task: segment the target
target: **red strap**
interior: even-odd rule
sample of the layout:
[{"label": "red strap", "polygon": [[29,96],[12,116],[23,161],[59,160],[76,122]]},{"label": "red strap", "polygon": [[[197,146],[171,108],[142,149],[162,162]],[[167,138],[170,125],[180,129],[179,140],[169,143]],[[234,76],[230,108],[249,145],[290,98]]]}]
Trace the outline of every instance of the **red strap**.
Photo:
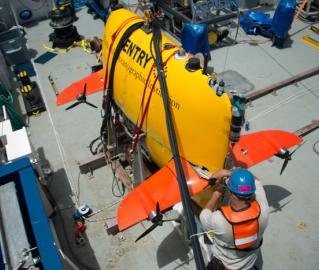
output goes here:
[{"label": "red strap", "polygon": [[142,114],[144,113],[143,110],[144,100],[146,92],[147,86],[149,82],[151,74],[155,66],[155,62],[153,62],[153,63],[150,70],[146,81],[144,86],[143,95],[141,103]]},{"label": "red strap", "polygon": [[[135,152],[136,148],[139,138],[140,133],[148,110],[152,94],[155,87],[156,83],[158,79],[158,75],[157,75],[152,86],[147,102],[145,109],[143,113],[142,118],[137,131],[135,134],[136,136],[135,140],[133,141],[132,152],[133,153]],[[142,107],[143,109],[144,98],[146,91],[146,90],[150,76],[152,70],[155,65],[155,63],[154,62],[150,71],[146,82],[144,87],[144,91],[142,101]],[[163,62],[163,67],[165,67],[170,59],[175,55],[176,51],[175,51],[165,60],[167,61]],[[162,51],[163,52],[165,49]]]},{"label": "red strap", "polygon": [[117,37],[124,27],[129,23],[135,20],[142,19],[138,16],[134,16],[127,19],[123,22],[112,36],[112,40],[109,48],[107,61],[106,66],[105,76],[104,81],[104,91],[106,88],[106,86],[108,82],[108,71],[110,55],[115,41]]},{"label": "red strap", "polygon": [[[148,83],[149,83],[150,77],[154,67],[155,67],[155,63],[154,61],[149,72],[144,86],[143,95],[141,103],[142,112],[143,114],[143,110],[144,100],[145,96]],[[173,46],[168,49],[162,49],[161,54],[165,51],[168,50],[172,49],[176,47],[174,44]],[[170,58],[173,56],[171,54],[169,57],[163,64],[165,66]]]},{"label": "red strap", "polygon": [[[155,65],[155,63],[154,61],[148,74],[148,76],[144,86],[143,94],[141,103],[142,119],[143,117],[144,112],[143,109],[145,96],[148,83],[152,72]],[[138,130],[137,126],[139,117],[139,114],[138,116],[134,130],[133,138],[134,136],[135,135],[136,135]],[[134,148],[134,152],[136,147],[135,142],[133,142],[133,147],[131,148]]]}]

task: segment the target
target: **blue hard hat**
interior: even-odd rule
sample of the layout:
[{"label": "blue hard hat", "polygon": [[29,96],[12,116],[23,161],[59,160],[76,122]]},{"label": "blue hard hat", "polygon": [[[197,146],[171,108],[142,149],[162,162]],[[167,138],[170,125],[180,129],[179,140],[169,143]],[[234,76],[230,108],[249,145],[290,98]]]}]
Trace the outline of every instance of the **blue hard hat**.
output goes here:
[{"label": "blue hard hat", "polygon": [[255,181],[253,174],[249,171],[245,169],[239,168],[234,170],[231,174],[229,178],[226,182],[226,184],[229,190],[233,193],[238,195],[247,196],[254,194],[255,190],[256,190]]}]

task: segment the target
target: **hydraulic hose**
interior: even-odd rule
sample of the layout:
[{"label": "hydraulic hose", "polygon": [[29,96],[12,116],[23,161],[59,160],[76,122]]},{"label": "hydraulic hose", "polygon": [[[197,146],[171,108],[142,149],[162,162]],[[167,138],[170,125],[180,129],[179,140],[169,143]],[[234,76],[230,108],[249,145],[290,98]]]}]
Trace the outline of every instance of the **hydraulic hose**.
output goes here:
[{"label": "hydraulic hose", "polygon": [[123,34],[115,50],[112,60],[111,69],[110,67],[109,82],[108,89],[106,99],[106,104],[104,110],[104,116],[100,132],[101,136],[103,136],[105,131],[108,126],[108,121],[110,120],[111,114],[111,104],[113,95],[114,79],[114,73],[116,64],[120,54],[127,40],[131,35],[132,33],[141,27],[144,23],[145,22],[138,22],[128,27],[128,28]]},{"label": "hydraulic hose", "polygon": [[183,169],[180,159],[178,146],[172,118],[168,97],[168,92],[162,60],[160,44],[161,44],[161,33],[158,22],[155,20],[153,23],[153,40],[155,52],[155,60],[158,77],[162,94],[165,112],[167,129],[168,133],[169,141],[173,157],[176,170],[177,178],[179,186],[183,207],[185,213],[187,230],[192,237],[190,237],[196,265],[197,269],[201,270],[205,269],[205,266],[198,239],[198,236],[196,235],[197,231],[195,220],[192,210],[191,205],[190,196]]}]

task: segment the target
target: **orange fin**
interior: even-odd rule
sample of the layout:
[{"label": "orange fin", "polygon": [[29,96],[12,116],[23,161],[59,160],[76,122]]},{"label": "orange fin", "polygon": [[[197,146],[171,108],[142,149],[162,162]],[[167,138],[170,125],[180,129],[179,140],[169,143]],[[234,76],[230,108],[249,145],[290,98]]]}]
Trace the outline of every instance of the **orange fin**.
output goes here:
[{"label": "orange fin", "polygon": [[100,71],[95,72],[84,78],[79,81],[72,84],[68,87],[63,90],[58,96],[56,101],[56,105],[60,105],[76,100],[77,95],[83,92],[84,86],[86,83],[87,85],[87,91],[86,93],[87,95],[103,90],[104,86],[105,69],[98,70]]},{"label": "orange fin", "polygon": [[[117,216],[118,227],[120,231],[122,231],[147,218],[151,212],[156,210],[156,204],[158,201],[161,212],[171,207],[181,201],[180,193],[173,159],[171,161],[133,190],[126,196],[119,206]],[[189,191],[191,196],[203,190],[208,186],[208,182],[202,178],[200,178],[190,164],[185,160],[181,159],[182,164]]]},{"label": "orange fin", "polygon": [[248,168],[270,158],[274,155],[278,153],[280,149],[284,147],[288,149],[289,148],[296,145],[301,143],[303,140],[299,137],[292,133],[284,131],[278,130],[269,130],[244,135],[242,135],[239,141],[234,146],[230,146],[230,148],[234,162],[234,165],[238,167]]}]

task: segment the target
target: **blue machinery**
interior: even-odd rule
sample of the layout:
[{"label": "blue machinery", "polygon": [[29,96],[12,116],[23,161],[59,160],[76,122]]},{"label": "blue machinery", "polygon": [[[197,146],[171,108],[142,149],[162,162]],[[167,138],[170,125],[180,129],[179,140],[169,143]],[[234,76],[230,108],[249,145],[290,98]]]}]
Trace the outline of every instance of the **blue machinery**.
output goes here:
[{"label": "blue machinery", "polygon": [[35,174],[32,166],[28,158],[21,158],[0,168],[0,242],[1,246],[0,259],[0,270],[5,269],[27,269],[32,266],[37,267],[31,269],[60,270],[64,269],[58,253],[58,249],[52,235],[47,215],[46,214]]}]

